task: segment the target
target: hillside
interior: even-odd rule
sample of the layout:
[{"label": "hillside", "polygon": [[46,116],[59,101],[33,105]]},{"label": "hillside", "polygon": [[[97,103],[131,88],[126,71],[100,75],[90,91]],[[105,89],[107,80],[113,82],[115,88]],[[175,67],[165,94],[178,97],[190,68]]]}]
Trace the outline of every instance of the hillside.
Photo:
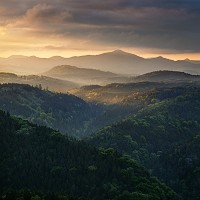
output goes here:
[{"label": "hillside", "polygon": [[118,123],[103,129],[87,140],[89,143],[99,147],[112,147],[121,153],[129,155],[136,160],[149,169],[150,172],[163,180],[182,196],[186,200],[198,200],[200,196],[199,190],[200,180],[199,166],[200,167],[199,147],[200,119],[199,114],[200,100],[200,89],[194,88],[188,88],[175,98],[171,98],[148,106],[131,117]]},{"label": "hillside", "polygon": [[25,119],[27,119],[34,123],[47,126],[55,129],[60,131],[64,134],[69,134],[79,138],[80,137],[84,137],[92,132],[96,131],[104,126],[112,123],[123,118],[125,116],[131,112],[135,112],[135,108],[130,109],[129,107],[118,106],[105,106],[101,104],[98,104],[87,102],[75,96],[67,94],[55,93],[45,90],[41,90],[41,88],[29,86],[30,85],[14,84],[2,84],[0,87],[0,109],[8,111],[13,115],[19,116]]},{"label": "hillside", "polygon": [[133,80],[137,82],[147,82],[145,81],[152,82],[178,82],[199,81],[200,83],[200,76],[198,75],[192,75],[187,73],[176,71],[156,71],[148,73],[135,77]]},{"label": "hillside", "polygon": [[37,85],[37,86],[41,85],[42,88],[47,89],[51,91],[67,93],[67,90],[79,87],[79,83],[78,85],[77,83],[65,80],[62,80],[45,76],[41,76],[33,75],[22,76],[10,73],[5,73],[1,72],[0,75],[0,83],[14,83],[23,84],[27,84],[35,86]]},{"label": "hillside", "polygon": [[104,85],[110,83],[114,81],[127,82],[129,79],[126,77],[120,76],[120,75],[109,72],[102,71],[93,69],[84,68],[80,68],[73,66],[65,65],[61,65],[63,66],[57,66],[44,73],[43,74],[43,75],[61,79],[68,80],[75,82],[76,82],[82,85],[97,84],[102,84]]},{"label": "hillside", "polygon": [[[163,94],[164,92],[166,97],[177,95],[181,92],[182,89],[173,91],[173,89],[162,89],[155,89],[155,84],[150,85],[140,83],[137,89],[134,85],[135,90],[127,85],[121,85],[124,87],[112,87],[116,84],[106,86],[108,93],[99,94],[104,101],[113,101],[113,93],[116,95],[118,89],[119,100],[114,104],[106,104],[100,101],[98,102],[90,101],[86,102],[79,98],[72,95],[55,93],[36,87],[32,87],[28,85],[14,84],[4,84],[0,85],[0,93],[1,97],[0,102],[0,109],[7,111],[14,115],[19,116],[41,125],[45,125],[59,130],[63,133],[71,134],[76,137],[83,137],[105,126],[120,120],[136,112],[140,109],[152,103],[156,96],[159,98],[165,98]],[[86,86],[87,89],[100,88],[102,86]],[[17,75],[12,74],[13,78]],[[160,84],[159,87],[163,87]],[[9,76],[11,78],[10,73]]]},{"label": "hillside", "polygon": [[139,83],[119,84],[111,84],[104,86],[92,85],[94,86],[85,86],[75,90],[70,90],[71,93],[83,99],[91,105],[96,110],[96,114],[94,118],[87,125],[86,132],[85,136],[100,129],[109,124],[115,123],[125,118],[138,112],[139,110],[144,108],[149,105],[162,101],[166,99],[174,98],[178,96],[188,92],[194,87],[200,87],[199,82],[177,82],[179,83],[169,82],[163,83],[157,82],[137,82]]},{"label": "hillside", "polygon": [[185,59],[185,61],[192,62],[190,63],[196,64],[200,64],[200,60],[195,60]]},{"label": "hillside", "polygon": [[[191,79],[184,80],[182,79],[178,81],[166,81],[159,82],[158,79],[160,80],[160,77],[155,76],[155,78],[152,78],[148,76],[149,77],[141,77],[141,83],[138,79],[138,82],[128,83],[122,84],[124,83],[115,83],[109,84],[105,86],[93,85],[89,86],[85,86],[75,89],[73,89],[69,90],[70,93],[79,97],[83,99],[88,102],[92,102],[100,104],[109,105],[119,105],[119,104],[124,106],[129,105],[133,105],[136,103],[142,103],[144,99],[148,99],[149,95],[154,93],[157,91],[165,90],[169,89],[173,88],[182,87],[180,88],[186,87],[184,88],[191,87],[198,87],[200,86],[200,82],[198,79],[194,79],[194,81],[191,81]],[[152,80],[153,79],[157,79],[158,82],[147,82]],[[145,78],[146,82],[142,82]]]},{"label": "hillside", "polygon": [[82,130],[84,126],[85,121],[88,121],[93,116],[93,112],[88,104],[79,98],[71,95],[58,93],[54,93],[34,87],[28,85],[12,84],[4,84],[0,86],[0,109],[5,111],[9,111],[13,115],[20,116],[33,122],[39,124],[48,126],[59,130],[63,133],[72,134],[78,136],[82,134]]},{"label": "hillside", "polygon": [[193,74],[200,74],[200,66],[199,62],[191,62],[187,60],[183,60],[177,61],[167,59],[162,57],[152,58],[145,59],[136,55],[119,50],[109,52],[97,55],[77,56],[69,58],[65,58],[57,56],[49,58],[40,58],[33,56],[29,57],[23,56],[12,56],[8,58],[2,58],[0,61],[0,71],[5,72],[10,72],[20,74],[35,74],[42,73],[56,66],[63,65],[67,65],[76,66],[82,68],[99,69],[97,70],[109,71],[118,74],[132,75],[148,73],[149,72],[161,70],[172,70],[181,71]]},{"label": "hillside", "polygon": [[[131,159],[116,153],[111,149],[104,149],[98,150],[90,147],[84,143],[71,140],[57,132],[45,127],[37,126],[17,118],[10,117],[10,115],[0,111],[0,136],[1,140],[0,151],[0,193],[2,197],[9,189],[16,190],[26,189],[37,190],[46,193],[51,192],[65,194],[82,199],[87,198],[97,200],[106,199],[104,200],[141,199],[175,200],[179,199],[174,192],[156,179],[150,176],[146,170],[138,165]],[[6,198],[15,199],[13,195],[3,196]],[[25,196],[26,200],[30,194]],[[34,198],[40,198],[38,195]]]},{"label": "hillside", "polygon": [[86,101],[109,105],[121,104],[125,105],[134,103],[136,100],[141,101],[145,98],[145,94],[150,94],[156,90],[167,88],[180,87],[200,87],[200,75],[192,75],[187,73],[176,71],[155,71],[127,79],[130,83],[115,83],[109,84],[105,86],[95,85],[84,86],[82,87],[69,90],[70,93],[80,97]]},{"label": "hillside", "polygon": [[[186,90],[182,87],[172,87],[166,84],[144,83],[138,83],[138,85],[131,84],[118,86],[118,84],[108,85],[107,90],[102,92],[100,91],[96,98],[100,95],[96,102],[88,98],[90,101],[85,102],[85,101],[72,95],[66,94],[53,93],[49,91],[41,89],[37,87],[32,87],[27,85],[15,84],[6,84],[0,85],[0,93],[1,97],[0,102],[0,109],[7,111],[14,115],[19,116],[41,125],[45,125],[51,127],[60,131],[64,134],[70,134],[79,138],[84,137],[106,126],[121,120],[135,113],[139,110],[149,105],[167,98],[172,98],[181,94]],[[100,86],[85,86],[86,90],[102,88]],[[189,85],[187,90],[190,90]],[[118,87],[112,87],[116,85]]]},{"label": "hillside", "polygon": [[[0,93],[1,97],[0,102],[0,108],[5,111],[9,111],[11,114],[19,116],[29,120],[35,123],[48,126],[59,130],[65,134],[71,134],[77,137],[82,137],[96,131],[104,126],[120,120],[130,114],[134,113],[138,110],[151,103],[151,99],[155,97],[151,93],[146,90],[140,92],[136,91],[132,96],[135,98],[133,102],[129,103],[128,98],[125,93],[124,100],[125,101],[115,105],[106,105],[101,103],[85,102],[79,98],[72,95],[66,94],[58,94],[45,90],[41,90],[40,88],[32,87],[27,85],[15,84],[4,84],[0,86]],[[90,88],[93,86],[88,86],[86,88]],[[121,91],[125,90],[123,87]],[[112,99],[112,96],[109,97]]]}]

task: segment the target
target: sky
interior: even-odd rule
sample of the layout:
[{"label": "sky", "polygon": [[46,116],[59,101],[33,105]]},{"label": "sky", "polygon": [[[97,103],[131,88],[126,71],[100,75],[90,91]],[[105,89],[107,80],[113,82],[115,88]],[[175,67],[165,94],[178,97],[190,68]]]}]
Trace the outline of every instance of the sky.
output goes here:
[{"label": "sky", "polygon": [[0,0],[0,57],[7,57],[11,55],[33,55],[41,57],[49,57],[57,55],[66,57],[90,54],[97,54],[118,49],[130,52],[145,57],[163,56],[174,59],[184,59],[186,58],[200,60],[200,0]]}]

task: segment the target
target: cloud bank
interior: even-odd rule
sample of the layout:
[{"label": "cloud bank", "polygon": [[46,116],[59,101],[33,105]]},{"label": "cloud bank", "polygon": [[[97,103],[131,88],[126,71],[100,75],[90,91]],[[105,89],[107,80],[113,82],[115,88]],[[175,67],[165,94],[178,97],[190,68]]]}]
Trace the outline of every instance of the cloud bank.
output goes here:
[{"label": "cloud bank", "polygon": [[[200,2],[197,0],[108,0],[106,1],[92,0],[13,0],[0,1],[0,35],[7,30],[7,34],[13,37],[14,33],[18,34],[18,38],[32,38],[33,41],[39,38],[44,42],[40,45],[49,46],[66,46],[66,48],[88,49],[95,46],[95,45],[102,48],[108,46],[112,47],[135,48],[149,48],[170,51],[200,53],[200,26],[198,25],[200,20]],[[49,41],[59,41],[59,44],[55,44]]]}]

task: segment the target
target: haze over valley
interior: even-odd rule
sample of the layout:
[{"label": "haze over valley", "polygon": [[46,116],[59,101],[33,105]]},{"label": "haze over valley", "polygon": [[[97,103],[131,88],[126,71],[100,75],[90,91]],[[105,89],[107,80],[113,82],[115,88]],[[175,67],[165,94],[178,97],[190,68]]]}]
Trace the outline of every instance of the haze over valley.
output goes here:
[{"label": "haze over valley", "polygon": [[[122,182],[116,183],[121,191],[112,193],[116,196],[130,196],[134,198],[146,195],[162,199],[164,194],[165,199],[180,199],[187,200],[192,199],[196,200],[199,196],[199,174],[197,170],[200,165],[199,134],[200,130],[199,109],[199,97],[200,87],[199,62],[190,60],[174,61],[160,57],[147,59],[118,50],[112,52],[96,55],[67,58],[57,57],[40,59],[36,57],[16,56],[1,59],[2,65],[0,76],[0,95],[1,123],[9,123],[14,128],[3,129],[7,125],[2,126],[1,137],[7,142],[3,144],[6,150],[0,153],[7,156],[3,158],[2,170],[8,170],[13,174],[13,167],[6,158],[10,155],[8,146],[16,134],[20,136],[13,144],[17,146],[25,142],[23,135],[27,135],[27,140],[37,145],[37,158],[32,155],[29,159],[20,151],[31,151],[36,147],[27,144],[17,153],[18,159],[15,161],[19,171],[12,181],[14,185],[10,187],[10,182],[5,180],[3,173],[0,177],[5,188],[14,189],[16,196],[24,195],[28,192],[23,189],[24,193],[19,192],[21,188],[25,188],[25,184],[29,182],[30,188],[35,187],[36,180],[29,176],[25,182],[19,182],[23,173],[21,170],[30,168],[24,164],[21,169],[17,160],[29,160],[33,169],[42,167],[34,164],[39,157],[51,170],[47,172],[49,178],[55,173],[50,181],[60,181],[65,184],[62,189],[39,183],[35,193],[30,190],[28,195],[45,195],[49,192],[54,191],[58,192],[65,191],[65,195],[76,197],[82,196],[83,192],[92,190],[92,187],[97,187],[97,180],[104,184],[106,182],[96,174],[94,179],[89,179],[90,173],[100,173],[100,166],[104,177],[106,172],[102,166],[101,155],[106,156],[107,162],[112,162],[112,169],[122,164],[113,162],[122,159],[129,167],[124,170],[129,173],[130,166],[134,172],[139,169],[141,173],[130,178],[131,182],[137,180],[137,184],[142,184],[146,192],[136,189],[136,193],[130,189],[125,195],[123,187],[127,184],[128,177]],[[50,151],[51,147],[42,137],[50,137],[55,149],[65,144],[68,149],[65,154],[57,150],[53,153],[60,158],[55,161],[56,167],[49,162],[39,156],[42,152],[40,148]],[[80,152],[66,157],[70,151],[77,152],[77,148],[93,157],[96,151],[99,155],[93,160],[85,158]],[[81,176],[80,182],[89,180],[87,188],[79,188],[76,184],[79,172]],[[112,175],[107,181],[116,182],[115,175],[120,173],[118,182],[122,179],[121,174],[124,169],[115,170]],[[154,190],[148,190],[149,184],[157,185],[161,185],[159,191],[163,191],[161,196]],[[95,188],[95,192],[87,197],[108,199],[106,195],[101,196]],[[58,174],[61,173],[68,177],[73,177],[68,183]],[[71,164],[71,168],[67,168],[62,163],[64,159]],[[79,169],[78,163],[87,162],[85,166]],[[10,195],[5,189],[1,189],[2,194]],[[76,190],[67,184],[72,183],[76,186]],[[141,179],[144,173],[148,174],[145,180]],[[42,194],[36,192],[45,187]],[[15,153],[12,153],[12,159],[16,158]],[[181,174],[176,170],[182,168]],[[177,157],[182,160],[177,162]],[[40,176],[44,175],[43,169]],[[51,157],[51,153],[45,153]],[[139,187],[136,183],[135,188]]]}]

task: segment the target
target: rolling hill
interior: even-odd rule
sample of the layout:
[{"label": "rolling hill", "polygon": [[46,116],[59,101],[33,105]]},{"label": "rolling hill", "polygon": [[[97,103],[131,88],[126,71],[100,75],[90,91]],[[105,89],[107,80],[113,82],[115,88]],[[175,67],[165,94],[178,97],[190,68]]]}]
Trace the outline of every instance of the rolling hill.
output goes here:
[{"label": "rolling hill", "polygon": [[[133,92],[133,96],[131,104],[128,101],[129,97],[125,94],[124,101],[127,100],[127,102],[120,102],[115,105],[101,103],[87,102],[77,97],[68,94],[54,93],[46,90],[42,90],[37,87],[32,87],[28,85],[16,84],[2,84],[0,87],[0,93],[1,97],[0,102],[0,109],[7,111],[14,115],[19,116],[41,125],[45,125],[59,130],[65,134],[71,134],[76,137],[83,137],[107,125],[115,122],[137,111],[147,105],[150,104],[155,92],[152,91],[148,92],[146,90],[139,92]],[[107,97],[111,99],[114,97],[110,96],[111,97]],[[146,86],[142,85],[141,88]]]},{"label": "rolling hill", "polygon": [[0,102],[0,109],[7,111],[14,115],[19,116],[41,125],[45,125],[59,130],[65,134],[67,133],[79,138],[84,137],[96,131],[105,126],[121,120],[143,108],[158,101],[168,98],[172,98],[182,93],[185,89],[181,87],[178,88],[168,84],[153,83],[149,83],[119,84],[112,84],[104,87],[98,86],[86,86],[83,88],[89,96],[84,97],[85,94],[81,95],[87,102],[77,97],[68,94],[54,93],[47,90],[42,90],[37,87],[32,87],[28,85],[16,84],[4,84],[0,85],[0,93],[1,97]]},{"label": "rolling hill", "polygon": [[158,71],[136,77],[132,79],[133,83],[128,83],[124,84],[116,83],[109,84],[105,86],[94,85],[79,87],[81,88],[69,90],[70,93],[79,97],[83,99],[87,102],[95,106],[98,111],[98,113],[94,119],[88,124],[87,134],[94,132],[103,127],[110,124],[115,123],[135,113],[141,109],[149,105],[163,100],[169,98],[173,98],[194,87],[200,88],[200,81],[199,76],[187,74],[182,72],[162,71]]},{"label": "rolling hill", "polygon": [[174,97],[163,100],[148,106],[129,118],[105,128],[90,137],[87,141],[97,147],[112,148],[116,149],[119,152],[130,156],[139,162],[148,169],[154,175],[158,177],[170,186],[177,192],[182,195],[183,199],[190,200],[197,200],[200,196],[199,188],[200,182],[200,175],[199,171],[200,165],[200,158],[199,154],[200,150],[200,119],[199,115],[200,101],[200,88],[185,88],[180,94]]},{"label": "rolling hill", "polygon": [[56,92],[60,92],[67,93],[68,90],[70,89],[79,87],[79,84],[70,81],[64,80],[62,80],[45,76],[41,76],[33,75],[22,76],[10,73],[6,73],[0,72],[0,82],[1,84],[6,83],[14,83],[23,84],[27,84],[35,86],[39,86],[45,89]]},{"label": "rolling hill", "polygon": [[[192,75],[187,73],[175,71],[156,71],[148,73],[138,76],[127,79],[131,82],[127,83],[114,83],[103,86],[94,85],[89,86],[85,86],[75,89],[69,90],[69,92],[84,99],[85,101],[99,103],[108,105],[117,104],[122,104],[124,105],[133,103],[137,100],[140,101],[145,98],[145,94],[149,94],[157,90],[162,88],[183,87],[192,87],[190,86],[199,87],[200,85],[200,75]],[[144,94],[142,98],[142,93]]]},{"label": "rolling hill", "polygon": [[61,79],[65,80],[69,80],[75,82],[76,82],[82,85],[99,84],[104,85],[113,82],[127,82],[131,79],[128,79],[128,77],[126,77],[116,74],[110,72],[106,72],[98,70],[85,68],[80,68],[73,66],[65,65],[61,65],[63,66],[57,66],[44,73],[43,74],[43,75]]},{"label": "rolling hill", "polygon": [[45,125],[53,128],[60,131],[65,134],[71,134],[78,137],[84,134],[82,130],[86,121],[88,121],[92,118],[94,114],[89,104],[88,104],[81,99],[72,95],[59,93],[55,93],[37,88],[38,87],[32,87],[28,85],[16,84],[2,84],[0,87],[0,109],[8,111],[13,115],[19,116],[29,120],[40,125]]},{"label": "rolling hill", "polygon": [[176,71],[155,71],[153,72],[147,73],[133,78],[134,81],[137,82],[171,82],[189,82],[200,81],[200,76],[198,75],[192,75],[184,72]]},{"label": "rolling hill", "polygon": [[184,60],[195,64],[200,64],[200,60],[195,60],[186,59]]}]

